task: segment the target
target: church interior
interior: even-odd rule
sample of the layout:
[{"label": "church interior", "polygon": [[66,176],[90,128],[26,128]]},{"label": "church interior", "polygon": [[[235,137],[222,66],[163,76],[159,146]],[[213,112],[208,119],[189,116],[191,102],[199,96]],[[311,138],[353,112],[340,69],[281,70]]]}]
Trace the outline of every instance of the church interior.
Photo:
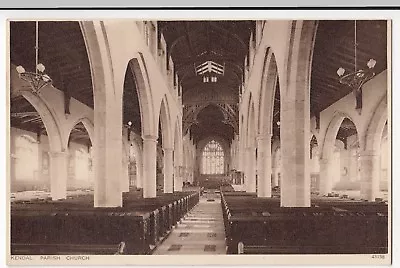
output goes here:
[{"label": "church interior", "polygon": [[158,21],[110,20],[73,21],[10,21],[9,26],[9,145],[10,253],[16,255],[135,255],[236,254],[387,254],[389,250],[391,124],[388,106],[389,81],[388,20],[269,20],[261,21],[239,20]]}]

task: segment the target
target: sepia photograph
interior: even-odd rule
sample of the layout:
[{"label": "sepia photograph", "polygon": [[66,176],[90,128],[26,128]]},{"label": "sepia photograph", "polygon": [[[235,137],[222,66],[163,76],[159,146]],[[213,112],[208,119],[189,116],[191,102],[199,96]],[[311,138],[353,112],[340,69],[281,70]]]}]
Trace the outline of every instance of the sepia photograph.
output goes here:
[{"label": "sepia photograph", "polygon": [[251,264],[254,257],[258,264],[302,264],[306,263],[391,264],[391,19],[327,19],[323,20],[295,19],[158,19],[145,20],[120,18],[110,19],[10,19],[7,23],[8,80],[7,157],[8,176],[7,255],[9,264],[147,264],[154,262],[181,264],[185,256],[195,258],[199,264]]}]

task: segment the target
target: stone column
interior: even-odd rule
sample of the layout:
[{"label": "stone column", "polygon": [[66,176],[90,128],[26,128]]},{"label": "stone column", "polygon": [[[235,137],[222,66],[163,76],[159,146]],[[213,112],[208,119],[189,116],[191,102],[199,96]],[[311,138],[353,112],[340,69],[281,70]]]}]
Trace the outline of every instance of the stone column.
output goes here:
[{"label": "stone column", "polygon": [[49,166],[50,172],[50,182],[51,194],[52,200],[65,199],[67,194],[67,188],[68,166],[68,152],[49,152],[50,168]]},{"label": "stone column", "polygon": [[250,160],[249,158],[250,156],[249,151],[250,153],[250,149],[248,148],[244,148],[242,155],[243,155],[242,162],[241,167],[242,165],[243,175],[243,179],[242,184],[244,184],[245,190],[248,191],[248,185],[249,169],[250,163],[249,165]]},{"label": "stone column", "polygon": [[273,187],[277,186],[279,185],[278,178],[278,169],[279,168],[275,167],[271,170],[274,170],[272,171],[274,175],[273,177],[272,186]]},{"label": "stone column", "polygon": [[164,193],[173,193],[173,149],[171,148],[163,148],[164,154]]},{"label": "stone column", "polygon": [[358,179],[358,154],[356,150],[355,149],[351,149],[350,151],[350,155],[349,174],[349,181],[357,181]]},{"label": "stone column", "polygon": [[[280,127],[281,143],[281,207],[310,207],[311,203],[310,175],[309,166],[309,146],[310,148],[309,135],[310,127],[309,100],[289,100],[289,96],[281,97],[281,123]],[[301,88],[291,89],[287,90],[291,90],[301,91]]]},{"label": "stone column", "polygon": [[141,155],[135,155],[136,165],[136,187],[139,188],[143,188],[143,151],[141,151]]},{"label": "stone column", "polygon": [[331,159],[324,158],[320,159],[320,167],[319,186],[319,194],[322,195],[326,195],[332,191],[332,172],[331,172],[333,167],[331,161],[332,163],[332,159]]},{"label": "stone column", "polygon": [[375,201],[375,198],[379,196],[380,167],[380,154],[376,151],[373,150],[369,151],[362,151],[360,154],[360,166],[361,188],[361,198],[365,200],[371,201]]},{"label": "stone column", "polygon": [[271,197],[271,135],[263,135],[257,137],[257,166],[258,182],[257,197]]},{"label": "stone column", "polygon": [[151,198],[156,197],[156,161],[157,155],[156,151],[157,141],[157,137],[148,135],[143,138],[143,182],[143,198]]},{"label": "stone column", "polygon": [[[122,192],[129,192],[129,179],[130,181],[129,172],[129,158],[126,154],[126,148],[123,148],[122,165],[122,170],[123,170],[121,178],[121,188]],[[129,150],[129,147],[128,148]]]},{"label": "stone column", "polygon": [[182,167],[180,166],[175,166],[174,169],[174,191],[182,191],[182,179],[181,175],[182,171]]},{"label": "stone column", "polygon": [[246,191],[255,193],[256,191],[256,152],[255,148],[247,148],[246,151],[247,151],[246,166],[247,172]]}]

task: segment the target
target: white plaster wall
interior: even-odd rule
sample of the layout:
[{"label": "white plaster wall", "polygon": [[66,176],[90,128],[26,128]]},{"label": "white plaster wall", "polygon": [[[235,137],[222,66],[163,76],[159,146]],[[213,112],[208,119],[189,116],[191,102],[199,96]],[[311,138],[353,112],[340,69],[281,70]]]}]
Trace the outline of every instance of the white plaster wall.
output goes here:
[{"label": "white plaster wall", "polygon": [[[48,135],[40,135],[40,142],[38,142],[36,133],[12,127],[10,129],[10,150],[12,161],[19,158],[22,160],[21,156],[17,154],[15,144],[16,139],[20,136],[28,136],[37,142],[32,144],[27,149],[34,147],[37,147],[37,157],[36,161],[25,162],[21,162],[16,165],[11,165],[10,173],[11,179],[11,191],[32,190],[50,190],[50,180],[49,173],[50,163],[48,154],[50,150]],[[86,188],[92,188],[93,182],[93,171],[89,169],[89,162],[91,158],[91,154],[88,150],[87,146],[73,142],[71,142],[69,147],[68,154],[73,158],[68,160],[71,167],[68,171],[68,179],[67,183],[69,189]],[[24,168],[29,170],[23,174],[29,173],[31,175],[20,177],[15,168]],[[83,152],[78,159],[76,152],[78,150]],[[70,163],[71,159],[74,163]]]},{"label": "white plaster wall", "polygon": [[318,131],[315,127],[315,118],[312,118],[311,123],[311,131],[316,134],[317,141],[324,143],[324,139],[330,122],[336,114],[341,113],[348,115],[356,127],[357,129],[357,137],[359,137],[359,141],[362,149],[365,142],[365,135],[369,124],[375,110],[382,99],[387,96],[387,71],[384,71],[366,83],[363,87],[363,108],[360,115],[355,108],[355,97],[352,92],[347,95],[324,110],[320,114],[320,128]]}]

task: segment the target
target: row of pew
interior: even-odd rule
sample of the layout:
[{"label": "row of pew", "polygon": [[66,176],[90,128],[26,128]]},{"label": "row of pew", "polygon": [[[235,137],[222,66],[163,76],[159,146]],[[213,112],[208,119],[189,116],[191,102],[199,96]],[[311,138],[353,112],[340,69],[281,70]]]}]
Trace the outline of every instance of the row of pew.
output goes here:
[{"label": "row of pew", "polygon": [[227,192],[221,191],[221,203],[223,212],[228,254],[379,254],[388,253],[388,207],[387,203],[353,201],[336,198],[313,198],[311,208],[300,208],[280,207],[280,198],[257,198],[255,194],[240,192]]},{"label": "row of pew", "polygon": [[15,202],[11,204],[11,254],[38,255],[61,254],[98,254],[102,255],[117,254],[149,254],[180,220],[188,212],[199,202],[199,192],[179,192],[171,194],[162,194],[154,198],[142,198],[135,193],[123,193],[123,206],[116,208],[93,208],[93,195],[76,196],[59,201],[43,200],[36,200],[28,202]]}]

